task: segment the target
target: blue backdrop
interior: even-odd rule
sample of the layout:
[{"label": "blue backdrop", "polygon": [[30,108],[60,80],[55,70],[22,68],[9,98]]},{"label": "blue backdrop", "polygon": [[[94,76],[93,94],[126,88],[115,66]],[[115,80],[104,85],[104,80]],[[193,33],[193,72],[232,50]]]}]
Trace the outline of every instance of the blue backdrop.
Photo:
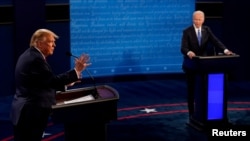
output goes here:
[{"label": "blue backdrop", "polygon": [[[115,1],[92,1],[84,0],[80,1],[70,0],[70,18],[71,52],[75,55],[79,55],[84,52],[90,54],[92,65],[88,68],[94,76],[126,75],[135,74],[146,74],[169,73],[178,73],[182,72],[181,66],[182,60],[182,56],[180,52],[180,47],[182,32],[183,29],[191,24],[192,13],[195,8],[195,0],[163,0],[161,1],[151,0]],[[72,58],[72,68],[74,63]]]}]

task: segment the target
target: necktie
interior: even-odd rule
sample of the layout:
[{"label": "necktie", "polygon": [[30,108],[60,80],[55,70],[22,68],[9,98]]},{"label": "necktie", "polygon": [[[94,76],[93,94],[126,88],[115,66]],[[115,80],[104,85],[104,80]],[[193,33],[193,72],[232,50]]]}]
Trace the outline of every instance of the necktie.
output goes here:
[{"label": "necktie", "polygon": [[201,33],[199,28],[198,31],[198,35],[197,36],[199,45],[201,45]]}]

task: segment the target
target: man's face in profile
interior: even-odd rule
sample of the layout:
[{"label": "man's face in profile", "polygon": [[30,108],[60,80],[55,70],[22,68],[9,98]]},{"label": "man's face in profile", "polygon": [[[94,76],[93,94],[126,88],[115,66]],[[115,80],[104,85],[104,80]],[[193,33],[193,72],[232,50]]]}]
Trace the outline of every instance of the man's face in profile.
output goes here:
[{"label": "man's face in profile", "polygon": [[41,51],[46,57],[53,54],[56,44],[55,43],[55,38],[51,35],[50,35],[46,37],[44,41],[39,41],[39,48]]}]

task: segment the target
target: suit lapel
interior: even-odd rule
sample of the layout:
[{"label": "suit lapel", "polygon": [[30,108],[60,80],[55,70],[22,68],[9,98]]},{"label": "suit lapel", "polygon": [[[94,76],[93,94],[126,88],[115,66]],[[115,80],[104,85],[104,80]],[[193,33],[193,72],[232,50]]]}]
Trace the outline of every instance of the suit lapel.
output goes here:
[{"label": "suit lapel", "polygon": [[[193,41],[194,39],[197,45],[198,48],[199,46],[199,44],[196,32],[194,27],[192,25],[192,31],[191,35],[192,33],[191,37],[193,37]],[[202,39],[201,42],[202,44]]]}]

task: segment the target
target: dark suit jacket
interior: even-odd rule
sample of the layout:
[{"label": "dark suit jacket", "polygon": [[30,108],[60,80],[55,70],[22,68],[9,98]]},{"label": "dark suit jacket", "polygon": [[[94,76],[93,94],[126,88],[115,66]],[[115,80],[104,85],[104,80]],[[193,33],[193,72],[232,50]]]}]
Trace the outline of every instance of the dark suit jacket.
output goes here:
[{"label": "dark suit jacket", "polygon": [[26,104],[30,104],[38,107],[47,108],[51,108],[52,105],[55,104],[55,95],[57,90],[64,90],[65,85],[78,80],[77,74],[76,74],[75,70],[71,70],[67,72],[58,75],[54,75],[52,71],[40,52],[36,48],[32,47],[26,50],[19,58],[16,65],[15,72],[15,80],[16,90],[12,104],[11,119],[14,125],[16,125],[20,116],[21,111],[25,103]]},{"label": "dark suit jacket", "polygon": [[188,58],[187,54],[189,51],[193,51],[197,56],[206,56],[208,52],[208,45],[210,44],[214,47],[220,50],[225,51],[223,50],[227,48],[222,44],[224,43],[220,42],[218,38],[212,33],[211,29],[207,26],[202,26],[201,31],[202,34],[201,45],[198,44],[198,40],[196,34],[194,26],[192,25],[184,30],[183,33],[181,45],[181,52],[183,55],[184,56],[183,63],[182,65],[184,70],[189,68],[190,69],[194,68],[195,70],[195,65],[192,60]]}]

